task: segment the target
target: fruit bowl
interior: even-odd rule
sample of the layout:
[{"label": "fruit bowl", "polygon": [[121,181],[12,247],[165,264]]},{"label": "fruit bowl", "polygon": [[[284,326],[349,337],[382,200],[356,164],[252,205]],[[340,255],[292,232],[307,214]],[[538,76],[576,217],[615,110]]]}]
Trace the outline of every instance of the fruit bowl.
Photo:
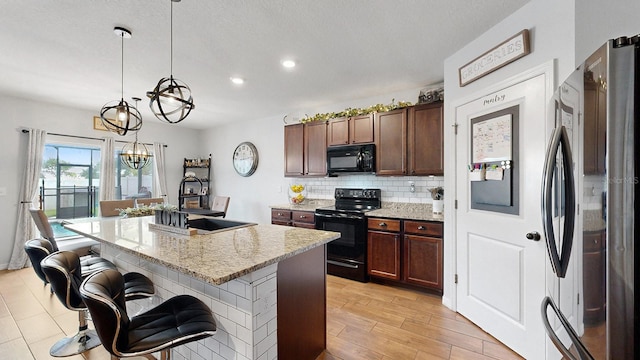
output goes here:
[{"label": "fruit bowl", "polygon": [[289,186],[289,202],[292,204],[297,205],[301,204],[305,202],[307,195],[306,186],[301,184],[293,184]]}]

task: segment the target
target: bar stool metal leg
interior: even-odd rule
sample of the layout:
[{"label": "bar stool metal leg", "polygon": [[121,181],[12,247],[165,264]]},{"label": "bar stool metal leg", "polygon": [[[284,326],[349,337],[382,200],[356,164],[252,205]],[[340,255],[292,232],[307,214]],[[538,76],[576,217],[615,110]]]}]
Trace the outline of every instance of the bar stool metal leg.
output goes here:
[{"label": "bar stool metal leg", "polygon": [[61,339],[50,348],[50,355],[56,357],[64,357],[79,354],[85,351],[93,348],[99,346],[101,342],[95,330],[88,329],[87,318],[88,310],[84,310],[82,311],[78,311],[79,319],[79,327],[78,331],[75,335]]}]

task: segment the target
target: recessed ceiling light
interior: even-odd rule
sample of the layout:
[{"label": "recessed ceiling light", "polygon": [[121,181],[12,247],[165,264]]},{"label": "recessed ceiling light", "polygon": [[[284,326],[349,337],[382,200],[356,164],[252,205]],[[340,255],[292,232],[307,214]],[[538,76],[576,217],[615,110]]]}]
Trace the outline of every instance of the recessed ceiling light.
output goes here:
[{"label": "recessed ceiling light", "polygon": [[244,83],[244,79],[243,78],[235,77],[231,77],[230,80],[235,84],[239,85]]},{"label": "recessed ceiling light", "polygon": [[292,68],[296,66],[296,65],[295,61],[291,60],[283,60],[282,62],[282,66],[286,68]]}]

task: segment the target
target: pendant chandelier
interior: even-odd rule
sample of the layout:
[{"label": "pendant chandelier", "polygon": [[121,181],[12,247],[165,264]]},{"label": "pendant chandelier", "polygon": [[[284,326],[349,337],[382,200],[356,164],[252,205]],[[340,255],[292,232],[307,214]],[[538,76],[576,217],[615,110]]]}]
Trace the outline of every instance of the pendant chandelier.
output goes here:
[{"label": "pendant chandelier", "polygon": [[135,106],[131,105],[123,99],[124,95],[124,38],[128,39],[132,37],[131,31],[121,27],[114,27],[114,33],[121,38],[121,99],[112,101],[104,105],[99,113],[104,127],[110,131],[118,134],[124,136],[130,131],[138,131],[142,125],[142,120],[141,115]]},{"label": "pendant chandelier", "polygon": [[[120,159],[123,165],[135,170],[139,170],[142,169],[151,163],[153,155],[148,149],[146,145],[138,142],[138,131],[135,134],[135,141],[132,143],[128,143],[124,145],[120,154]],[[133,99],[136,103],[142,99],[133,97],[134,98]]]},{"label": "pendant chandelier", "polygon": [[152,91],[147,92],[147,95],[150,99],[150,106],[151,110],[156,117],[161,120],[173,124],[178,123],[185,119],[194,107],[193,101],[190,88],[183,82],[173,77],[173,63],[172,59],[173,49],[173,2],[180,2],[180,0],[171,0],[171,17],[170,24],[171,32],[170,47],[171,51],[170,62],[170,76],[160,80]]}]

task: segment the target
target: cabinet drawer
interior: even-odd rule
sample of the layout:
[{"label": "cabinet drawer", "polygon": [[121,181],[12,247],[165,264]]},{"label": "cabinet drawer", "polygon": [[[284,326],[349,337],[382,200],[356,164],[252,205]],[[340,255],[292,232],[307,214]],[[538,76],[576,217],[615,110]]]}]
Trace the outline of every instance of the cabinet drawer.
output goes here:
[{"label": "cabinet drawer", "polygon": [[395,220],[379,218],[368,218],[368,230],[378,230],[396,232],[400,232],[400,220]]},{"label": "cabinet drawer", "polygon": [[271,215],[272,221],[283,221],[288,222],[291,218],[291,211],[287,210],[276,209],[272,209],[271,211]]},{"label": "cabinet drawer", "polygon": [[431,236],[442,237],[442,224],[440,223],[429,222],[419,221],[410,221],[404,220],[404,232],[410,234],[427,235]]},{"label": "cabinet drawer", "polygon": [[304,223],[313,224],[315,223],[314,214],[313,212],[303,211],[292,211],[291,215],[292,217],[291,218],[294,222],[299,223]]}]

